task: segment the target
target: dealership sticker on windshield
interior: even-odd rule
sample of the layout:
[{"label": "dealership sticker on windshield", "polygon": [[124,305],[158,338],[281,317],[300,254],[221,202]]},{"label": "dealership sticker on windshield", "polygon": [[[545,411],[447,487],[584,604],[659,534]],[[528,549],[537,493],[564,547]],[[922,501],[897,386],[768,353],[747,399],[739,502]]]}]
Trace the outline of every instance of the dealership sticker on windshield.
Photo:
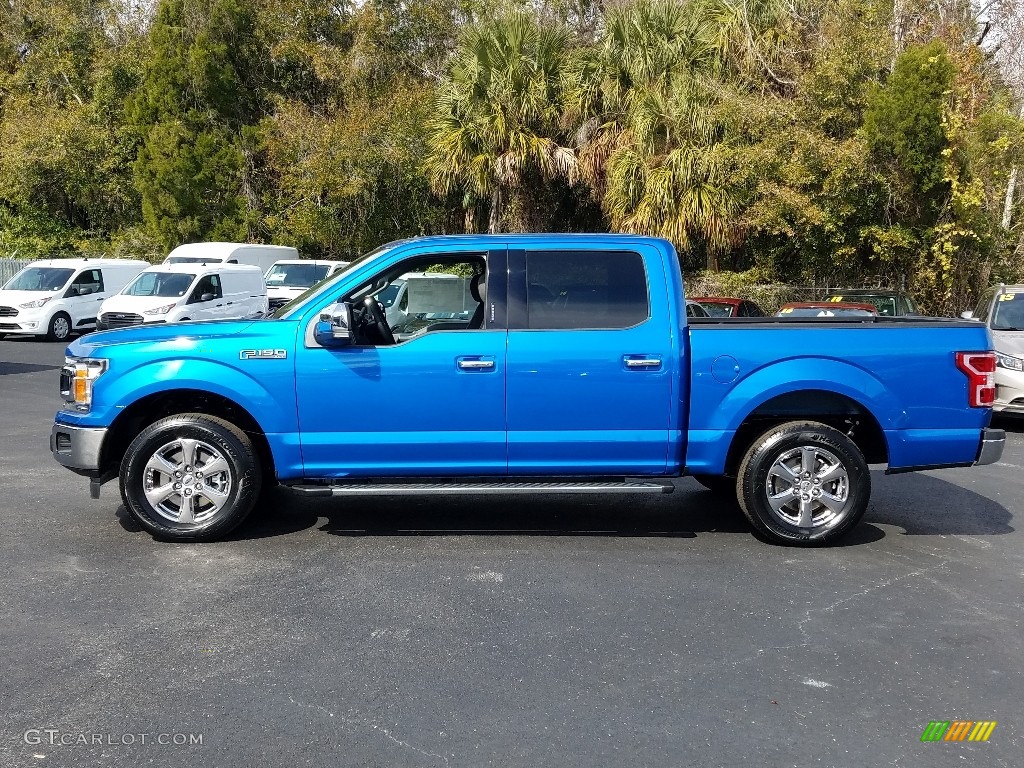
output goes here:
[{"label": "dealership sticker on windshield", "polygon": [[1013,293],[1004,293],[999,296],[999,301],[1010,301],[1016,298],[1017,294]]}]

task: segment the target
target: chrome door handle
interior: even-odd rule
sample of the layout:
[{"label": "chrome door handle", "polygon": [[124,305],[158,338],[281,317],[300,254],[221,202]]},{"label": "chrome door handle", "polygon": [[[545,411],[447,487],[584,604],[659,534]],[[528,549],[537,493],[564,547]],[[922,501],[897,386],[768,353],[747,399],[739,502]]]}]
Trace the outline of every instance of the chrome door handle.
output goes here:
[{"label": "chrome door handle", "polygon": [[495,366],[495,361],[486,359],[460,359],[456,362],[459,368],[465,370],[478,370],[493,369]]},{"label": "chrome door handle", "polygon": [[659,367],[663,364],[660,358],[646,357],[631,357],[627,356],[623,358],[627,368],[654,368]]}]

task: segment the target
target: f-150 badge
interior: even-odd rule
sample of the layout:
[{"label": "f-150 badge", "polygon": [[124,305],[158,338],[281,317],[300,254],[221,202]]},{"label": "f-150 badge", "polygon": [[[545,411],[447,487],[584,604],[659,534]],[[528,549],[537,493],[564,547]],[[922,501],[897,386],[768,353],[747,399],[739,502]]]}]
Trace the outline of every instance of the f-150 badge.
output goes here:
[{"label": "f-150 badge", "polygon": [[283,359],[287,358],[287,349],[244,349],[239,352],[239,357],[241,360],[262,359]]}]

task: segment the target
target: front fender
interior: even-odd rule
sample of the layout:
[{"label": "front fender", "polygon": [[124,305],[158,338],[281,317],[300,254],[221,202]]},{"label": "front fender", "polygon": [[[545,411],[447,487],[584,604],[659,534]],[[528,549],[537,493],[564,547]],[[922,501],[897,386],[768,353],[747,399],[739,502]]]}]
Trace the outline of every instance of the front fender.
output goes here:
[{"label": "front fender", "polygon": [[265,433],[297,433],[293,361],[289,359],[252,361],[252,370],[244,371],[233,365],[214,359],[175,358],[160,360],[151,360],[126,370],[121,368],[121,360],[113,360],[111,368],[95,384],[93,409],[87,414],[61,413],[61,421],[86,426],[109,426],[123,409],[142,398],[156,393],[190,389],[217,394],[235,402],[251,414]]}]

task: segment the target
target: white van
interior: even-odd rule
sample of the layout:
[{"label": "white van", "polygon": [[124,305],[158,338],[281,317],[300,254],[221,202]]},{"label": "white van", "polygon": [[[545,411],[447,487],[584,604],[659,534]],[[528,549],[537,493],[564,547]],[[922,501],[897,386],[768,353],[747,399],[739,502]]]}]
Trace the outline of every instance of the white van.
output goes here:
[{"label": "white van", "polygon": [[150,264],[142,260],[74,258],[33,261],[7,282],[0,291],[0,335],[13,334],[44,336],[51,341],[64,341],[75,331],[92,330],[96,324],[100,302],[117,293]]},{"label": "white van", "polygon": [[251,264],[259,267],[261,272],[265,274],[277,261],[300,258],[297,249],[285,246],[219,242],[201,242],[181,245],[172,250],[164,260],[163,264],[213,264],[217,263],[232,264]]},{"label": "white van", "polygon": [[269,306],[272,312],[298,296],[307,289],[348,266],[350,262],[342,261],[298,259],[289,259],[276,262],[266,273],[265,278],[267,286]]},{"label": "white van", "polygon": [[261,270],[253,265],[217,264],[207,265],[184,263],[153,266],[138,275],[121,293],[106,300],[101,306],[97,327],[102,330],[151,323],[170,323],[184,321],[254,318],[261,317],[268,313],[266,288]]}]

